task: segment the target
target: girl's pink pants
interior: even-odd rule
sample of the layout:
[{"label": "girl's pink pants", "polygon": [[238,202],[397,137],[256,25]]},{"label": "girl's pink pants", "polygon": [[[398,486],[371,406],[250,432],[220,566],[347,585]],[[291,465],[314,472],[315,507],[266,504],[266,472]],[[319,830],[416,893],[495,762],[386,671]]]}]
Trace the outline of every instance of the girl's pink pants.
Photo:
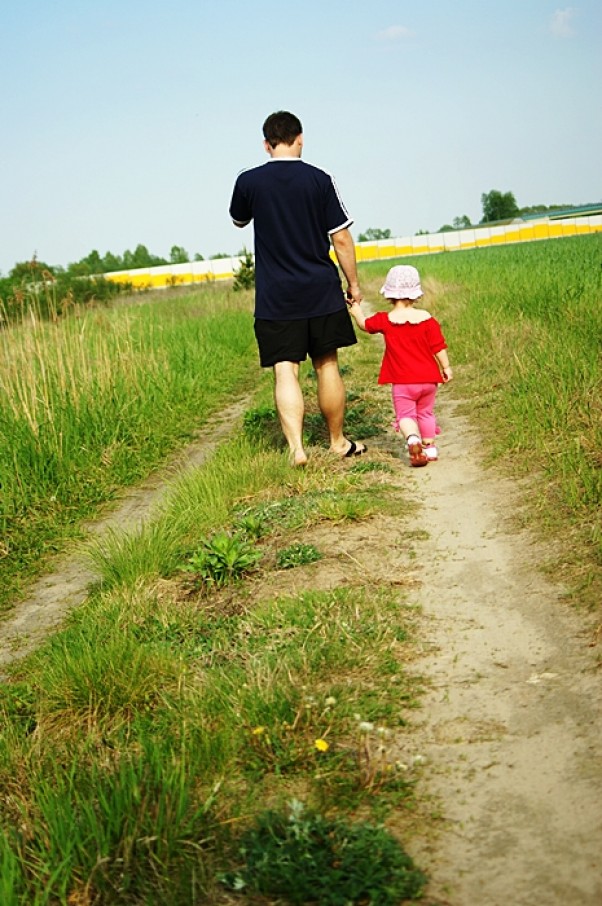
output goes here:
[{"label": "girl's pink pants", "polygon": [[403,418],[410,418],[417,422],[422,438],[434,438],[439,431],[436,424],[434,410],[437,388],[437,383],[417,383],[415,384],[392,384],[392,398],[395,415],[395,428],[399,431],[399,421]]}]

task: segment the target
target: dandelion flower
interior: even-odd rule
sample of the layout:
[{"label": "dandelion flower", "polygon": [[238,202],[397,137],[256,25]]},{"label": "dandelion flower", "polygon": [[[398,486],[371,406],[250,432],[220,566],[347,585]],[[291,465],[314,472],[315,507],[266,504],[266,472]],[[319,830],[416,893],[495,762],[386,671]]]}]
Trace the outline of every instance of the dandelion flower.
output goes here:
[{"label": "dandelion flower", "polygon": [[374,730],[374,724],[366,721],[362,721],[359,725],[359,730],[363,733],[368,733]]},{"label": "dandelion flower", "polygon": [[320,738],[316,740],[314,744],[316,749],[321,752],[326,752],[329,748],[329,743],[323,739]]},{"label": "dandelion flower", "polygon": [[332,706],[336,705],[336,698],[332,696],[330,696],[325,699],[325,704],[328,706]]},{"label": "dandelion flower", "polygon": [[263,726],[257,726],[252,731],[253,735],[258,736],[262,735],[265,731],[266,728]]}]

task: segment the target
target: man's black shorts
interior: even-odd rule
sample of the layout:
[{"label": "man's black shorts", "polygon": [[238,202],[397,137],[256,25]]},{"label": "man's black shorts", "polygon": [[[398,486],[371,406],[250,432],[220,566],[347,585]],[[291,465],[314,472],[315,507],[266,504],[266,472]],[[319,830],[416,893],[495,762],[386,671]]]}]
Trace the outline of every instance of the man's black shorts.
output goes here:
[{"label": "man's black shorts", "polygon": [[345,308],[334,313],[307,319],[284,321],[274,321],[255,318],[255,333],[259,349],[261,367],[271,367],[281,361],[302,362],[309,356],[313,360],[319,358],[340,348],[354,345],[357,341],[348,310]]}]

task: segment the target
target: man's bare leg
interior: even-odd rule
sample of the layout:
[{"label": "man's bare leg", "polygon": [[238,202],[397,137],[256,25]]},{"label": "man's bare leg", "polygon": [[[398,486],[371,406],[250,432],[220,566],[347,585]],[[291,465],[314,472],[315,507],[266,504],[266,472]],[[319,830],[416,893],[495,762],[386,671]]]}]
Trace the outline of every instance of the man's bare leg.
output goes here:
[{"label": "man's bare leg", "polygon": [[274,364],[274,398],[282,429],[290,451],[291,465],[300,466],[307,464],[308,459],[303,447],[302,430],[303,432],[304,402],[299,380],[299,363],[286,361]]},{"label": "man's bare leg", "polygon": [[[351,447],[351,442],[345,437],[343,430],[346,396],[344,384],[339,370],[337,350],[312,361],[317,376],[318,390],[318,404],[321,412],[326,422],[330,437],[330,450],[343,457]],[[359,445],[359,453],[364,449]]]}]

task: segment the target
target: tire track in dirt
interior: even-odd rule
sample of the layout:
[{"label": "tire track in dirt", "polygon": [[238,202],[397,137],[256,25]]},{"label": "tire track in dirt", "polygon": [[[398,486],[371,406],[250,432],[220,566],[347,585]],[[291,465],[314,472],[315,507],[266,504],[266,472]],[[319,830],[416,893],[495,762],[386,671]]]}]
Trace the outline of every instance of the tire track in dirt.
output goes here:
[{"label": "tire track in dirt", "polygon": [[[85,600],[89,587],[97,578],[92,565],[86,554],[86,540],[73,550],[57,558],[51,571],[34,582],[24,600],[17,604],[0,626],[0,669],[30,652],[52,631],[58,628],[67,613]],[[221,411],[210,424],[204,425],[198,438],[179,451],[167,464],[134,489],[126,489],[121,502],[106,515],[87,524],[88,539],[101,537],[104,533],[117,530],[121,532],[133,531],[146,520],[169,492],[172,482],[187,470],[202,465],[233,431],[233,426],[240,422],[252,399],[250,394]]]}]

